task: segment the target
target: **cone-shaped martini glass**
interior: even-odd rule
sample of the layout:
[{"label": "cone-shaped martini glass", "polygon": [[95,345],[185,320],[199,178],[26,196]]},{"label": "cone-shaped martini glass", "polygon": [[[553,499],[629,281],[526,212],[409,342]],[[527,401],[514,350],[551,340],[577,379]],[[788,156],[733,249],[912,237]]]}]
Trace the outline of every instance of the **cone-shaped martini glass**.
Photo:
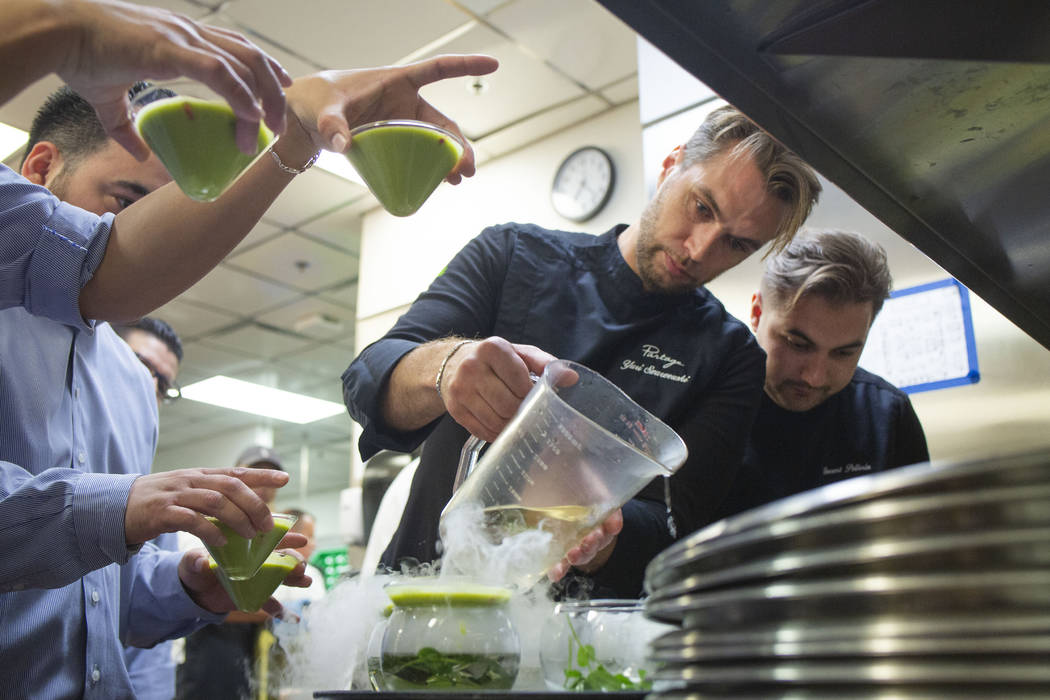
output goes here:
[{"label": "cone-shaped martini glass", "polygon": [[408,216],[416,212],[443,179],[452,171],[463,152],[463,145],[455,135],[432,124],[413,120],[387,120],[362,125],[352,130],[350,144],[346,155],[373,194],[387,211],[396,216]]},{"label": "cone-shaped martini glass", "polygon": [[132,105],[137,130],[184,193],[194,200],[210,201],[219,197],[274,140],[274,134],[260,122],[256,153],[248,154],[238,150],[235,138],[236,118],[227,103],[180,96],[157,99],[154,91],[146,91],[135,97]]},{"label": "cone-shaped martini glass", "polygon": [[276,513],[272,515],[274,526],[269,532],[261,533],[250,539],[239,535],[227,525],[212,517],[207,518],[220,529],[227,538],[226,544],[218,547],[204,543],[211,556],[230,580],[247,580],[256,574],[280,541],[298,518],[288,514]]},{"label": "cone-shaped martini glass", "polygon": [[254,576],[240,580],[231,579],[212,558],[208,565],[214,570],[222,585],[239,610],[246,612],[252,612],[260,610],[276,589],[296,566],[299,560],[293,555],[275,551],[270,554]]}]

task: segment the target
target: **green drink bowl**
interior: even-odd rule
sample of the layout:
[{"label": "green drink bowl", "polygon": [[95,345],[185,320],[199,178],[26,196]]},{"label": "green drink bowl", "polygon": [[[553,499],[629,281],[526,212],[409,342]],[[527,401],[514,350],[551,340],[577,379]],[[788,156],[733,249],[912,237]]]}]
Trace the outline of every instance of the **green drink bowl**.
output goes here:
[{"label": "green drink bowl", "polygon": [[274,141],[274,134],[260,122],[256,153],[248,155],[238,149],[235,138],[236,119],[232,110],[226,103],[181,96],[156,99],[151,90],[136,96],[131,109],[136,112],[135,125],[138,132],[183,192],[196,201],[211,201],[220,196]]},{"label": "green drink bowl", "polygon": [[273,514],[274,526],[269,532],[261,533],[250,539],[241,536],[224,523],[213,517],[207,518],[220,529],[227,538],[227,543],[219,548],[205,543],[208,552],[229,580],[240,581],[250,579],[256,574],[284,536],[296,521],[296,516],[279,513]]},{"label": "green drink bowl", "polygon": [[239,610],[246,612],[253,612],[261,609],[272,594],[299,562],[295,556],[280,552],[272,552],[266,559],[255,575],[248,579],[240,580],[231,579],[212,558],[208,564],[214,570],[222,585]]},{"label": "green drink bowl", "polygon": [[453,169],[462,155],[464,146],[454,134],[429,123],[412,120],[386,120],[358,126],[351,131],[350,145],[346,155],[372,193],[389,213],[402,217],[414,214],[429,197],[437,186]]}]

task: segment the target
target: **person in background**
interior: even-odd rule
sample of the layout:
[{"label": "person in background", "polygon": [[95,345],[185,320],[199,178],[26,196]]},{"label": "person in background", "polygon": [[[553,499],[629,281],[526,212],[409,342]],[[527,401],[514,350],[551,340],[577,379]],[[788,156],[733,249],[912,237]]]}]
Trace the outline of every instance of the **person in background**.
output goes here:
[{"label": "person in background", "polygon": [[[220,619],[234,606],[200,552],[166,554],[147,542],[163,532],[185,530],[218,544],[223,534],[204,516],[212,514],[246,537],[273,526],[269,510],[251,487],[280,487],[288,476],[268,469],[186,469],[150,474],[158,427],[153,385],[140,369],[131,373],[130,352],[103,321],[126,321],[146,315],[203,277],[250,231],[274,198],[326,148],[344,151],[351,126],[384,118],[420,118],[458,132],[457,126],[418,95],[422,85],[446,78],[494,71],[498,62],[486,56],[443,56],[399,67],[326,72],[292,82],[279,65],[237,32],[198,24],[170,11],[111,0],[6,0],[0,4],[0,104],[42,76],[57,72],[93,116],[87,137],[62,144],[33,135],[20,174],[0,165],[0,354],[0,521],[0,548],[6,553],[0,565],[0,688],[15,697],[126,697],[132,692],[120,642],[147,646]],[[261,119],[282,136],[216,203],[193,202],[182,194],[136,134],[128,112],[128,89],[142,74],[161,80],[183,76],[205,83],[229,102],[238,118],[238,144],[249,151]],[[449,181],[473,174],[473,151],[467,146]],[[285,582],[304,586],[309,582],[298,567]],[[285,544],[301,544],[301,535],[288,534]],[[280,605],[271,599],[265,609],[278,613]]]},{"label": "person in background", "polygon": [[384,448],[408,453],[423,441],[422,456],[399,527],[382,559],[392,569],[408,558],[426,562],[436,559],[439,513],[450,498],[460,450],[469,433],[490,442],[500,433],[532,386],[529,373],[539,374],[554,357],[577,361],[602,374],[684,437],[690,456],[669,484],[673,522],[669,522],[663,480],[657,479],[574,548],[548,575],[556,581],[572,566],[592,576],[599,596],[639,597],[646,563],[675,539],[710,521],[733,479],[761,393],[764,356],[747,327],[730,316],[704,285],[771,242],[775,250],[787,244],[809,213],[821,190],[815,172],[733,107],[715,109],[686,143],[664,158],[656,192],[633,225],[619,225],[601,236],[548,230],[533,225],[509,224],[490,228],[468,243],[382,339],[366,347],[343,374],[344,396],[350,415],[364,428],[358,445],[364,460]]},{"label": "person in background", "polygon": [[[270,616],[265,611],[247,612],[235,610],[228,614],[221,623],[208,625],[187,636],[184,641],[182,662],[176,666],[176,699],[193,700],[200,698],[244,698],[251,694],[257,636]],[[252,445],[243,450],[234,464],[241,468],[285,470],[281,458],[273,449],[262,445]],[[260,498],[270,506],[274,502],[277,490],[272,488],[256,489]],[[200,543],[184,537],[184,547],[200,547]],[[305,546],[305,536],[298,540]]]},{"label": "person in background", "polygon": [[[171,326],[159,318],[145,317],[134,322],[115,327],[116,332],[128,345],[153,379],[158,406],[172,403],[181,397],[176,379],[183,356],[182,344],[177,334]],[[175,664],[173,656],[173,641],[161,642],[150,648],[124,647],[124,658],[136,700],[171,700],[175,695]],[[163,533],[151,541],[161,550],[178,551],[177,533]]]},{"label": "person in background", "polygon": [[724,513],[728,515],[838,480],[929,460],[929,454],[923,429],[907,395],[883,379],[857,366],[871,327],[889,293],[892,282],[885,252],[879,245],[853,232],[826,230],[801,234],[785,249],[767,260],[759,289],[752,298],[749,322],[767,356],[763,398],[745,451],[744,464]]}]

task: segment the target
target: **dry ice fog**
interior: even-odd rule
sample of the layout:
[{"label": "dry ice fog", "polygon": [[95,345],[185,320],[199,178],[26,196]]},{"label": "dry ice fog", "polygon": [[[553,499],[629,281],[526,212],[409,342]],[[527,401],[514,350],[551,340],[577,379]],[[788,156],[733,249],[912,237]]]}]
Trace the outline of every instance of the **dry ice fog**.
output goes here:
[{"label": "dry ice fog", "polygon": [[531,587],[543,576],[545,568],[537,569],[537,563],[545,560],[555,534],[548,530],[527,528],[495,543],[488,533],[484,514],[479,506],[465,506],[445,514],[441,527],[442,556],[438,565],[422,565],[416,569],[355,578],[343,582],[328,592],[325,597],[307,607],[298,621],[275,621],[274,632],[288,656],[286,667],[279,669],[281,689],[291,698],[310,698],[315,690],[366,689],[370,687],[366,667],[366,651],[372,632],[382,620],[390,601],[383,589],[389,583],[419,576],[449,576],[466,577],[479,583],[513,586],[515,591],[510,601],[510,613],[520,638],[522,655],[519,683],[541,683],[538,654],[541,627],[556,605],[548,599],[542,586]]}]

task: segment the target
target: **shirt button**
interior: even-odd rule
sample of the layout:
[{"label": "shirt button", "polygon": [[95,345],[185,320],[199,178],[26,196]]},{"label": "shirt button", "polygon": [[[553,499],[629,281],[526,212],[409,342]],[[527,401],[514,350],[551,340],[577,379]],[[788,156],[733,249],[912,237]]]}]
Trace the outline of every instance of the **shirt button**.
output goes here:
[{"label": "shirt button", "polygon": [[75,388],[73,394],[74,392],[74,399],[78,399],[79,397],[79,388]]},{"label": "shirt button", "polygon": [[95,665],[91,673],[91,680],[93,684],[96,683],[100,680],[101,674],[99,667]]},{"label": "shirt button", "polygon": [[86,456],[85,452],[82,450],[80,451],[79,451],[77,455],[77,459],[80,464],[84,464],[86,460]]},{"label": "shirt button", "polygon": [[92,606],[97,606],[99,602],[101,597],[98,590],[93,590],[90,597]]}]

